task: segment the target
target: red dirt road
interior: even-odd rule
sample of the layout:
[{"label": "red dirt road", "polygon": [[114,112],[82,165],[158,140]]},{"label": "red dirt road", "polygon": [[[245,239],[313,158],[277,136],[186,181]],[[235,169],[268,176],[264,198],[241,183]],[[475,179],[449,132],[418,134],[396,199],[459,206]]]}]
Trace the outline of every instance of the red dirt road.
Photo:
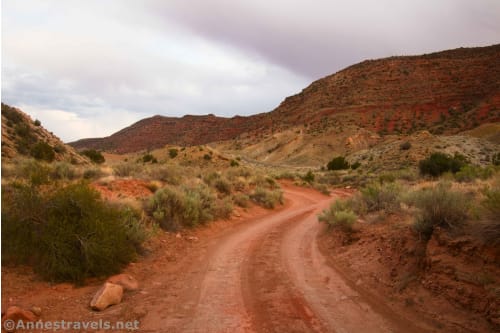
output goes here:
[{"label": "red dirt road", "polygon": [[322,228],[317,219],[317,213],[329,205],[331,199],[311,191],[286,187],[285,191],[287,202],[287,208],[260,218],[252,222],[241,225],[208,246],[200,254],[199,261],[193,265],[193,269],[183,273],[184,286],[178,295],[174,316],[160,316],[172,311],[172,303],[160,301],[141,321],[141,329],[147,331],[188,332],[400,332],[420,331],[388,312],[375,308],[357,292],[347,285],[336,271],[327,265],[316,244],[316,235]]}]

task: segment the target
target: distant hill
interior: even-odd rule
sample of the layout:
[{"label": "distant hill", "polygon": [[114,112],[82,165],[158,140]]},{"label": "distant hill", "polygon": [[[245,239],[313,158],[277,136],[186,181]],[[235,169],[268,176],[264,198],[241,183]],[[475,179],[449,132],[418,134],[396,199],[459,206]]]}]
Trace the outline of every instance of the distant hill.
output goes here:
[{"label": "distant hill", "polygon": [[3,161],[7,161],[20,156],[59,161],[65,161],[77,164],[84,164],[89,163],[88,159],[78,154],[73,147],[66,145],[56,136],[44,128],[39,120],[34,120],[19,109],[10,106],[3,103],[1,104],[2,144],[1,152]]},{"label": "distant hill", "polygon": [[308,135],[317,136],[354,127],[361,128],[379,135],[412,133],[421,130],[428,130],[434,134],[454,134],[474,128],[484,123],[494,123],[500,121],[500,45],[479,48],[463,48],[418,56],[393,57],[377,60],[367,60],[314,82],[298,94],[288,97],[273,111],[246,117],[223,118],[214,116],[187,116],[180,118],[157,116],[142,120],[108,137],[95,139],[83,139],[69,144],[78,149],[92,148],[122,153],[158,148],[168,144],[187,146],[240,138],[247,143],[249,138],[257,142],[264,137],[299,127]]}]

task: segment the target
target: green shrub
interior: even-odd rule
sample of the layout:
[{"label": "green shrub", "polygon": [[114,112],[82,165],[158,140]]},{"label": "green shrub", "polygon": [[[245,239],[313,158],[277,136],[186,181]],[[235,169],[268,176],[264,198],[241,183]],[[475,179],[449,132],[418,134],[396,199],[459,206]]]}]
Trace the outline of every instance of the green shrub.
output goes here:
[{"label": "green shrub", "polygon": [[41,126],[41,124],[40,120],[36,119],[33,124],[35,124],[33,125],[37,127]]},{"label": "green shrub", "polygon": [[310,169],[306,174],[301,177],[302,180],[310,184],[314,182],[315,178],[315,176],[314,174]]},{"label": "green shrub", "polygon": [[358,169],[361,165],[362,164],[358,161],[357,161],[351,165],[351,169],[354,170]]},{"label": "green shrub", "polygon": [[356,214],[353,212],[349,201],[343,200],[336,200],[328,209],[324,210],[318,217],[319,222],[326,222],[329,228],[338,228],[343,231],[347,233],[352,232],[354,224],[358,218]]},{"label": "green shrub", "polygon": [[246,208],[249,206],[249,202],[250,200],[249,196],[243,193],[238,193],[233,196],[233,200],[235,204],[241,207]]},{"label": "green shrub", "polygon": [[51,178],[56,179],[65,179],[69,180],[74,179],[76,174],[75,171],[74,167],[70,164],[66,162],[57,162],[53,167],[51,174]]},{"label": "green shrub", "polygon": [[152,216],[159,224],[163,229],[170,230],[177,230],[182,227],[192,227],[210,220],[214,218],[215,198],[208,188],[204,184],[197,187],[187,188],[188,187],[178,188],[168,186],[157,191],[146,203],[145,208],[146,212]]},{"label": "green shrub", "polygon": [[212,157],[210,154],[204,154],[203,159],[209,161],[213,158]]},{"label": "green shrub", "polygon": [[449,229],[460,227],[467,219],[470,201],[464,193],[451,190],[449,185],[441,183],[434,187],[421,190],[414,193],[410,198],[410,203],[415,205],[419,209],[419,213],[414,223],[414,227],[425,239],[429,239],[434,231],[435,227],[439,227]]},{"label": "green shrub", "polygon": [[454,175],[455,179],[460,182],[472,182],[477,179],[485,180],[493,176],[494,172],[495,172],[493,167],[485,167],[483,168],[478,166],[470,165],[465,165]]},{"label": "green shrub", "polygon": [[360,190],[360,198],[363,206],[366,211],[369,212],[379,211],[383,210],[387,212],[393,212],[398,210],[400,206],[400,200],[401,188],[399,184],[395,183],[373,183],[366,186]]},{"label": "green shrub", "polygon": [[55,159],[55,153],[52,147],[48,144],[46,142],[40,141],[33,146],[31,150],[31,154],[35,159],[44,161],[51,162]]},{"label": "green shrub", "polygon": [[116,176],[121,177],[127,177],[131,176],[139,170],[139,166],[135,164],[129,162],[125,162],[116,165],[113,167],[113,171]]},{"label": "green shrub", "polygon": [[60,188],[56,188],[49,192],[45,189],[42,194],[37,187],[26,185],[15,185],[6,189],[2,198],[2,244],[3,258],[6,262],[17,263],[31,263],[39,274],[50,280],[61,281],[83,282],[85,278],[93,276],[105,276],[116,272],[136,256],[139,244],[143,241],[135,235],[141,228],[136,218],[124,210],[106,203],[100,197],[99,193],[83,182]]},{"label": "green shrub", "polygon": [[154,164],[159,162],[157,160],[152,154],[148,153],[149,154],[145,154],[142,158],[142,162],[144,163],[148,163],[150,162]]},{"label": "green shrub", "polygon": [[235,160],[231,160],[230,162],[230,166],[233,167],[238,167],[239,165],[239,163]]},{"label": "green shrub", "polygon": [[82,151],[81,150],[80,154],[89,158],[92,162],[97,164],[101,164],[105,162],[105,159],[101,152],[98,151],[94,149],[90,149]]},{"label": "green shrub", "polygon": [[170,148],[172,149],[169,149],[169,155],[171,159],[172,157],[172,159],[176,157],[177,155],[178,157],[178,149],[174,148]]},{"label": "green shrub", "polygon": [[419,168],[422,175],[429,175],[435,177],[437,177],[444,173],[449,171],[455,173],[459,171],[467,162],[464,156],[459,154],[456,154],[452,157],[449,155],[438,152],[432,154],[427,158],[419,162]]},{"label": "green shrub", "polygon": [[271,190],[266,189],[262,187],[257,187],[254,191],[250,196],[251,200],[257,204],[264,207],[269,209],[273,209],[278,204],[284,204],[283,192],[279,189]]},{"label": "green shrub", "polygon": [[154,168],[150,168],[147,172],[148,176],[153,179],[162,181],[172,185],[179,185],[183,178],[181,171],[181,169],[173,165],[163,165],[159,166],[155,166]]},{"label": "green shrub", "polygon": [[213,185],[218,192],[225,195],[229,195],[231,192],[231,184],[224,178],[219,178],[215,180]]},{"label": "green shrub", "polygon": [[346,157],[340,156],[333,158],[329,163],[328,161],[327,168],[329,170],[340,170],[347,169],[350,167],[349,164],[345,158]]},{"label": "green shrub", "polygon": [[32,159],[28,159],[30,160],[23,161],[20,165],[16,172],[17,176],[28,181],[28,183],[32,184],[33,186],[37,186],[50,183],[50,179],[51,169],[45,164]]}]

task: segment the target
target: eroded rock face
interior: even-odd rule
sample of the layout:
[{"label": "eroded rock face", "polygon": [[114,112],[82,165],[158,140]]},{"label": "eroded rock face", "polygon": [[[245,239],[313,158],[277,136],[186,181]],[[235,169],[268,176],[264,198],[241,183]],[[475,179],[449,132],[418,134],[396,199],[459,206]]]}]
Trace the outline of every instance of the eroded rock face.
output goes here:
[{"label": "eroded rock face", "polygon": [[17,306],[10,306],[7,310],[2,318],[2,330],[9,332],[14,332],[16,326],[19,321],[26,322],[34,322],[38,319],[36,315],[32,312],[21,308]]},{"label": "eroded rock face", "polygon": [[139,288],[139,284],[137,280],[135,278],[128,274],[119,274],[108,278],[107,282],[108,282],[122,286],[125,291],[134,291],[138,289]]},{"label": "eroded rock face", "polygon": [[[245,117],[222,118],[211,115],[201,116],[187,116],[180,118],[157,116],[144,119],[105,138],[84,139],[69,144],[78,149],[89,148],[126,153],[163,147],[167,144],[186,146],[229,140],[246,135],[278,132],[298,126],[307,125],[307,130],[319,135],[327,128],[340,128],[353,124],[373,132],[390,133],[408,133],[431,128],[437,133],[457,133],[484,123],[492,123],[500,120],[500,94],[498,90],[500,74],[500,44],[488,47],[450,50],[421,56],[397,57],[365,61],[314,82],[297,94],[286,98],[278,107],[271,112]],[[341,117],[334,119],[339,113]]]},{"label": "eroded rock face", "polygon": [[94,310],[101,311],[112,305],[118,304],[121,302],[123,295],[123,287],[120,285],[108,282],[105,283],[98,291],[93,298],[89,306]]}]

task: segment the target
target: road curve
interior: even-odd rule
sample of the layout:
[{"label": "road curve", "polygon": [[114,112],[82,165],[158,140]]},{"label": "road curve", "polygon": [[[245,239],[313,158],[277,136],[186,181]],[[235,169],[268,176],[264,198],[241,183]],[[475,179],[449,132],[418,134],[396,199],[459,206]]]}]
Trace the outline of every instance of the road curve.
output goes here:
[{"label": "road curve", "polygon": [[[145,321],[145,330],[173,332],[390,332],[413,331],[389,312],[376,308],[373,301],[368,301],[327,264],[316,244],[316,237],[321,228],[316,215],[329,204],[332,199],[309,190],[285,187],[285,196],[287,200],[287,208],[252,222],[241,225],[200,251],[198,264],[190,271],[182,273],[191,291],[177,299],[176,309],[185,310],[175,319],[155,320],[153,325]],[[154,313],[161,314],[163,305],[159,304]]]}]

